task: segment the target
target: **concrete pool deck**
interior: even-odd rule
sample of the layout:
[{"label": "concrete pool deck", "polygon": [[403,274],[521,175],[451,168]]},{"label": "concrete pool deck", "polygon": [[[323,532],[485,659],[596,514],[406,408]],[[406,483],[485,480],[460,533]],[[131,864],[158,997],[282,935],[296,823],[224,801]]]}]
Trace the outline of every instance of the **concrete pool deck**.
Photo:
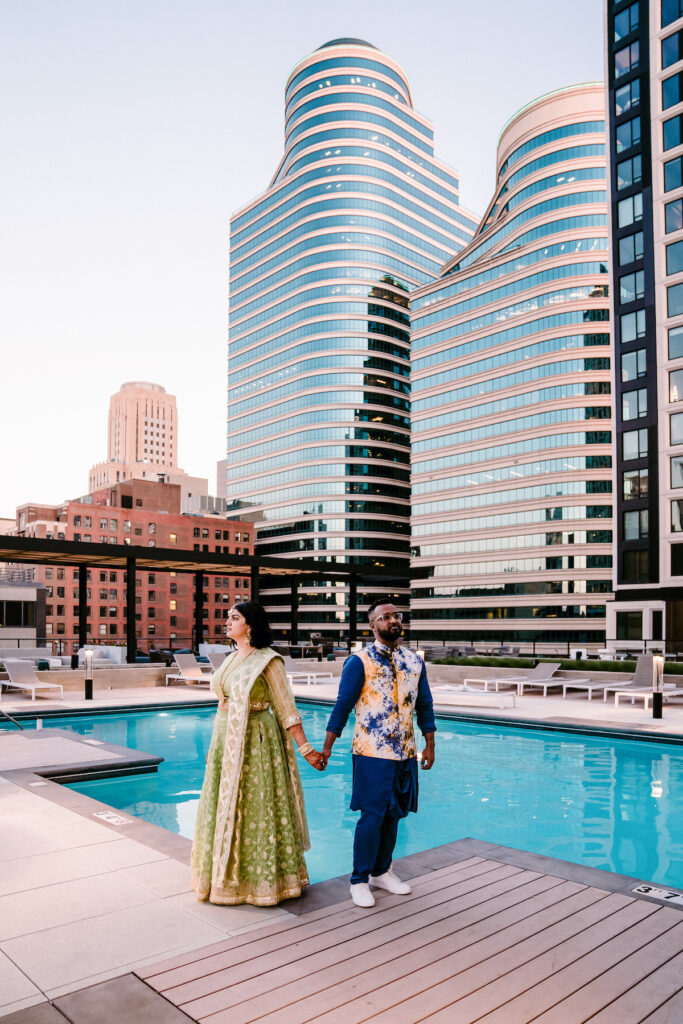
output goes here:
[{"label": "concrete pool deck", "polygon": [[[315,915],[329,915],[331,926],[349,913],[347,879],[336,879],[313,886],[304,899],[272,909],[215,907],[197,902],[189,887],[189,840],[126,816],[32,772],[42,763],[38,755],[32,761],[25,750],[52,740],[52,758],[62,757],[48,733],[23,737],[14,731],[0,733],[0,1018],[15,1014],[13,1024],[91,1024],[98,1020],[125,1020],[124,1007],[145,1005],[145,1022],[167,1024],[198,1018],[181,999],[177,1010],[167,990],[153,980],[162,974],[154,965],[171,957],[195,964],[206,958],[196,951],[217,945],[240,949],[254,928],[279,934],[292,928],[294,917],[312,923]],[[473,856],[489,870],[514,880],[521,870],[528,882],[554,888],[559,878],[573,888],[561,898],[584,900],[583,892],[597,890],[603,907],[622,913],[648,916],[638,906],[656,907],[665,939],[652,939],[654,954],[645,960],[650,974],[664,983],[653,994],[632,993],[648,1009],[639,1016],[610,1016],[609,1002],[597,1011],[603,1024],[630,1024],[630,1020],[675,1021],[682,1019],[680,994],[670,978],[680,976],[683,957],[683,924],[678,910],[630,895],[638,881],[468,839],[406,858],[399,866],[405,877],[420,878],[416,890],[421,901],[431,883],[422,877],[438,869],[446,877]],[[641,707],[586,700],[585,695],[518,698],[516,709],[452,705],[447,694],[438,695],[437,710],[465,717],[529,723],[552,728],[590,727],[658,737],[683,737],[683,707],[666,707],[659,722]],[[64,701],[4,694],[0,707],[13,714],[201,704],[211,699],[205,688],[159,686],[98,691],[91,703],[66,690]],[[404,979],[406,1007],[399,1016],[371,1001],[358,1003],[363,1013],[347,1020],[418,1021],[409,1005],[415,987]],[[427,907],[382,894],[377,907],[383,912],[396,906],[411,935]],[[617,977],[624,990],[639,986],[629,956],[638,957],[635,950],[604,970],[611,985]],[[475,950],[471,966],[482,979],[488,962],[512,969],[485,942]],[[611,992],[568,963],[556,971],[568,973],[575,991]],[[329,701],[336,695],[336,683],[294,687],[299,698]],[[75,740],[66,737],[71,757],[109,761],[107,743],[74,752]],[[360,1000],[328,978],[329,999]],[[624,940],[606,924],[604,941],[617,948]],[[275,973],[271,989],[275,1002],[287,994],[277,995],[283,975]],[[467,1022],[486,1015],[468,1016],[463,1003],[462,1016],[434,1018]],[[570,1015],[546,1018],[571,1024],[588,1018]],[[464,901],[462,927],[469,926],[472,902]],[[495,974],[471,990],[484,992],[500,976]],[[552,974],[531,983],[552,990]],[[499,1019],[506,1024],[531,1018],[503,1014]],[[354,940],[345,948],[350,957],[360,955]],[[564,956],[568,939],[563,931],[557,941]],[[504,883],[499,895],[517,905]],[[444,988],[448,1006],[460,998]],[[550,960],[557,953],[552,943],[543,955]],[[257,971],[276,969],[265,961]],[[442,673],[429,671],[435,685]],[[399,944],[389,959],[403,955]],[[347,1021],[338,1008],[334,1020]],[[280,1013],[272,1020],[291,1021]],[[657,1003],[656,994],[669,993]]]}]

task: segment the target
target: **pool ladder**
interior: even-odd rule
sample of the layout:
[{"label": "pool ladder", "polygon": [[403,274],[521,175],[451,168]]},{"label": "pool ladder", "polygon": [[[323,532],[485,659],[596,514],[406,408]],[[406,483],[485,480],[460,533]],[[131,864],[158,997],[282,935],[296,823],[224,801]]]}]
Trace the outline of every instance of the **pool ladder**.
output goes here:
[{"label": "pool ladder", "polygon": [[0,713],[4,715],[7,718],[23,732],[23,726],[12,716],[7,712],[4,709],[0,708]]}]

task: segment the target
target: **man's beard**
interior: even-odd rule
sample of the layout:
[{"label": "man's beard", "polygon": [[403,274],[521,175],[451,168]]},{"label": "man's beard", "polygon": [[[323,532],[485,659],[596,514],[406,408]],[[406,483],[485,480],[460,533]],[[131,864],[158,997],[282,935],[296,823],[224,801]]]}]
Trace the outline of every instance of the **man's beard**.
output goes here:
[{"label": "man's beard", "polygon": [[384,644],[389,645],[402,636],[403,630],[401,625],[397,623],[398,629],[395,628],[394,624],[387,627],[377,628],[377,634],[379,638]]}]

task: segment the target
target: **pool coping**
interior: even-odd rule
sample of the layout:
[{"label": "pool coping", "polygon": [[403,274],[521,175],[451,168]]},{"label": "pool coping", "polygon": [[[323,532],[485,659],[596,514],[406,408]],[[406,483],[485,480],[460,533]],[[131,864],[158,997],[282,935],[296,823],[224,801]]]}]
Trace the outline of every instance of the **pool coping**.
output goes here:
[{"label": "pool coping", "polygon": [[[558,717],[553,719],[507,718],[491,713],[472,712],[464,713],[449,709],[435,711],[435,717],[452,721],[471,722],[509,727],[519,727],[543,731],[593,735],[643,741],[667,743],[683,745],[683,734],[650,730],[648,723],[632,723],[626,726],[608,721],[588,722],[584,719]],[[217,705],[216,698],[204,700],[184,701],[147,704],[122,704],[72,709],[50,708],[38,713],[37,709],[13,712],[13,718],[20,722],[59,717],[81,717],[179,710],[208,709]],[[332,707],[335,702],[332,698],[296,694],[297,702]],[[9,731],[8,727],[0,729],[0,735]]]}]

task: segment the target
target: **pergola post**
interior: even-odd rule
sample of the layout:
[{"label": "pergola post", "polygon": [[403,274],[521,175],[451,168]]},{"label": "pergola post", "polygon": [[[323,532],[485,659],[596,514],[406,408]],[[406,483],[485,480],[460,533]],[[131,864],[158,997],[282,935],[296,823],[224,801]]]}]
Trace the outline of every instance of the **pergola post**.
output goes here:
[{"label": "pergola post", "polygon": [[196,649],[199,650],[199,646],[204,640],[203,610],[204,596],[203,579],[204,575],[202,571],[197,571],[195,574],[195,629],[194,627]]},{"label": "pergola post", "polygon": [[126,561],[126,644],[127,648],[126,659],[127,664],[135,664],[137,651],[135,610],[136,606],[136,559],[130,556]]},{"label": "pergola post", "polygon": [[297,577],[294,577],[290,587],[290,644],[296,644],[299,642],[298,623],[298,609],[299,605],[298,584]]},{"label": "pergola post", "polygon": [[251,575],[251,582],[250,599],[257,602],[259,598],[259,569],[257,564],[253,564],[250,571]]},{"label": "pergola post", "polygon": [[78,645],[79,649],[84,647],[87,642],[87,565],[78,565],[78,586],[79,590],[78,609]]},{"label": "pergola post", "polygon": [[349,577],[349,589],[348,593],[349,609],[349,643],[350,647],[357,640],[357,575],[353,572]]}]

